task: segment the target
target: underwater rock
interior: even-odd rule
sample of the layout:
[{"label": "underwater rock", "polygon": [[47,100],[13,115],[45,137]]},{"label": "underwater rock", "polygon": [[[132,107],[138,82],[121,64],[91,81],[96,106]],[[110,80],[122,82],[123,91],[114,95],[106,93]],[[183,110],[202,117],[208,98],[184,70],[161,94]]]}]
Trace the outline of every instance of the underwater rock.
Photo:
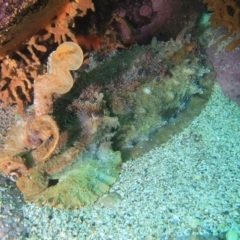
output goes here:
[{"label": "underwater rock", "polygon": [[66,4],[67,0],[63,1],[55,0],[45,1],[33,0],[35,1],[21,0],[17,0],[13,1],[1,1],[0,6],[0,27],[1,31],[0,38],[0,56],[2,56],[10,51],[16,50],[16,47],[19,47],[20,44],[25,41],[42,28],[50,22],[57,13],[63,9]]},{"label": "underwater rock", "polygon": [[240,60],[240,49],[238,48],[230,52],[224,51],[218,52],[215,46],[213,46],[209,48],[208,47],[207,52],[210,61],[213,63],[214,69],[216,73],[216,79],[220,85],[223,91],[229,99],[236,102],[236,103],[240,104],[240,72],[238,64]]},{"label": "underwater rock", "polygon": [[[185,34],[191,33],[200,16],[203,11],[203,5],[201,0],[192,1],[192,0],[136,0],[132,1],[126,0],[116,1],[107,0],[103,1],[98,1],[94,2],[96,11],[91,13],[84,19],[77,19],[76,24],[80,26],[89,26],[86,28],[78,28],[77,34],[79,37],[79,43],[87,49],[98,49],[100,44],[106,48],[114,48],[112,49],[128,47],[135,43],[142,44],[149,44],[153,37],[157,37],[158,40],[167,41],[171,38],[176,38],[182,31]],[[101,37],[101,41],[98,37]]]},{"label": "underwater rock", "polygon": [[[86,14],[87,9],[92,9],[94,12],[94,6],[91,0],[80,1],[60,0],[55,0],[43,1],[35,0],[31,1],[27,0],[17,0],[13,1],[1,1],[0,6],[0,57],[3,57],[5,54],[15,50],[20,47],[20,45],[36,34],[42,29],[47,28],[50,34],[56,34],[61,35],[67,33],[72,36],[69,30],[67,32],[68,25],[73,17],[77,16],[82,16]],[[48,24],[56,26],[54,27],[47,27]],[[64,12],[67,12],[65,17]],[[47,40],[45,35],[45,40]],[[38,50],[42,51],[40,48]],[[65,20],[67,23],[66,25]]]},{"label": "underwater rock", "polygon": [[[229,41],[221,41],[221,44],[217,44],[219,38],[221,39],[225,36],[226,32],[221,28],[215,30],[211,30],[211,36],[214,36],[212,42],[216,42],[215,44],[211,44],[206,50],[209,59],[213,65],[214,69],[216,73],[216,79],[224,92],[228,98],[237,103],[240,104],[240,71],[239,67],[240,55],[240,48],[238,47],[231,51],[227,51],[226,46]],[[234,39],[239,36],[236,36]]]},{"label": "underwater rock", "polygon": [[117,14],[116,23],[118,27],[120,33],[123,40],[126,41],[129,37],[128,35],[132,34],[132,38],[138,43],[149,43],[152,37],[156,37],[160,40],[170,40],[170,38],[174,38],[174,40],[183,29],[187,33],[189,33],[191,28],[192,28],[199,18],[203,10],[203,6],[200,1],[194,1],[184,0],[180,1],[172,0],[137,0],[127,4],[120,2],[117,10]]},{"label": "underwater rock", "polygon": [[228,29],[222,26],[217,28],[212,28],[211,14],[205,13],[202,17],[198,29],[197,36],[201,44],[205,49],[208,59],[212,63],[215,73],[215,78],[218,83],[227,97],[236,103],[240,104],[240,71],[239,67],[240,55],[240,48],[235,46],[235,49],[228,49],[229,44],[239,40],[239,34],[228,34]]}]

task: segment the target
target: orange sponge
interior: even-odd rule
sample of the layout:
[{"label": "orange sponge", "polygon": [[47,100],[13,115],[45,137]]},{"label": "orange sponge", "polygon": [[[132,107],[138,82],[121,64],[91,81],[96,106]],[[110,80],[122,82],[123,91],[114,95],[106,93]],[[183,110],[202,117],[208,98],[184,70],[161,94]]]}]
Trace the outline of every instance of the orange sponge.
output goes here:
[{"label": "orange sponge", "polygon": [[34,107],[36,116],[41,116],[39,115],[47,114],[52,111],[52,94],[54,93],[63,94],[68,92],[72,88],[73,84],[73,80],[70,70],[76,70],[82,65],[83,59],[83,53],[80,47],[76,44],[72,42],[65,42],[58,47],[50,56],[48,60],[48,73],[37,78],[34,83]]}]

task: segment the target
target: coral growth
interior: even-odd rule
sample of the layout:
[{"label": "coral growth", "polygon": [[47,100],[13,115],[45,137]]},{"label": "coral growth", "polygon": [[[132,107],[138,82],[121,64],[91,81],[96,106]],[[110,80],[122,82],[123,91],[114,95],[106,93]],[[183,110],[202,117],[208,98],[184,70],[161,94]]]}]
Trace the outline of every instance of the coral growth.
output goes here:
[{"label": "coral growth", "polygon": [[[3,174],[16,181],[16,185],[24,195],[26,201],[33,202],[40,204],[48,204],[55,207],[64,208],[76,208],[96,201],[102,194],[106,192],[116,179],[119,173],[118,167],[121,162],[120,152],[112,152],[109,140],[113,136],[112,129],[117,127],[118,123],[117,119],[106,116],[104,109],[103,95],[96,96],[96,103],[90,102],[75,101],[69,108],[73,111],[76,116],[74,126],[71,130],[63,129],[59,129],[59,125],[49,113],[52,109],[52,95],[54,91],[60,94],[68,92],[71,88],[73,84],[73,80],[69,70],[77,69],[82,64],[83,58],[82,51],[79,46],[71,42],[64,42],[49,56],[48,73],[37,78],[34,84],[35,88],[34,100],[34,109],[29,111],[23,116],[18,118],[12,123],[7,136],[3,145],[0,157],[0,169]],[[50,80],[55,84],[46,83],[44,79]],[[96,117],[95,112],[103,113]],[[41,100],[44,107],[40,108]],[[39,89],[44,89],[43,93]],[[60,116],[55,116],[57,120]],[[82,152],[88,148],[90,150]]]},{"label": "coral growth", "polygon": [[33,90],[32,81],[40,74],[44,74],[46,69],[43,64],[44,55],[48,50],[52,44],[57,43],[58,45],[69,40],[76,42],[76,38],[69,28],[73,23],[73,18],[77,16],[83,17],[86,14],[88,9],[95,10],[91,0],[58,0],[42,1],[36,0],[32,1],[18,0],[11,4],[0,2],[0,14],[1,12],[0,25],[1,30],[0,39],[0,58],[2,61],[1,67],[0,94],[0,101],[3,101],[5,106],[16,103],[18,106],[18,112],[23,113],[24,107],[31,102],[33,98],[32,94]]},{"label": "coral growth", "polygon": [[[230,36],[234,33],[240,34],[240,4],[238,0],[204,0],[203,3],[207,4],[208,11],[212,12],[211,18],[211,22],[213,26],[214,27],[225,26],[228,30],[228,35],[224,37],[226,38]],[[240,37],[237,37],[239,38],[232,40],[228,45],[226,50],[230,51],[234,49],[238,46],[240,45]]]},{"label": "coral growth", "polygon": [[48,61],[48,74],[43,75],[37,78],[34,82],[34,102],[35,114],[38,116],[51,112],[52,104],[52,94],[54,93],[63,94],[67,92],[72,88],[73,84],[73,79],[69,71],[72,70],[76,70],[82,65],[83,59],[83,53],[80,47],[75,44],[71,42],[65,42],[58,47],[56,51],[51,54]]},{"label": "coral growth", "polygon": [[1,65],[1,70],[2,72],[0,84],[0,98],[6,108],[9,104],[16,103],[17,103],[18,107],[18,112],[23,112],[24,108],[24,103],[25,101],[29,103],[31,102],[32,83],[31,82],[27,77],[23,70],[23,69],[18,68],[16,60],[12,60],[8,58],[4,59]]}]

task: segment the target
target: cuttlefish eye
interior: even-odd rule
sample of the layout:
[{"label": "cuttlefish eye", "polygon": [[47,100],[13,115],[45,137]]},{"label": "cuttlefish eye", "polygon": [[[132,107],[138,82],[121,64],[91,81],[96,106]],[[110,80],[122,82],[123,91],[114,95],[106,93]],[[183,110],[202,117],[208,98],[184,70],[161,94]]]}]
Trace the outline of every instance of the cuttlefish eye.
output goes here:
[{"label": "cuttlefish eye", "polygon": [[15,172],[11,172],[11,174],[10,172],[8,176],[11,181],[16,182],[20,176],[19,175],[19,174]]}]

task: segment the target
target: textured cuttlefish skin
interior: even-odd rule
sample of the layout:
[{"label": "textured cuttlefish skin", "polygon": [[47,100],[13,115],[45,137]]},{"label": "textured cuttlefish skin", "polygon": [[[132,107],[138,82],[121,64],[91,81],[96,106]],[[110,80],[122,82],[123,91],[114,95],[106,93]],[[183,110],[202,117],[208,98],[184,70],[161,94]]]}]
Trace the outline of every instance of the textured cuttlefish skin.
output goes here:
[{"label": "textured cuttlefish skin", "polygon": [[[9,131],[5,146],[5,151],[1,154],[0,165],[1,172],[16,181],[16,185],[24,195],[26,201],[42,204],[48,204],[55,207],[64,208],[76,208],[96,201],[102,194],[106,192],[116,179],[119,173],[118,167],[122,161],[119,152],[114,152],[107,146],[106,148],[102,143],[102,152],[107,152],[107,156],[80,161],[76,166],[64,172],[64,169],[69,166],[74,162],[82,155],[85,148],[92,140],[103,122],[107,122],[109,117],[103,115],[98,119],[94,119],[88,116],[83,116],[79,115],[81,130],[77,141],[67,145],[68,139],[64,133],[60,133],[58,125],[51,115],[52,109],[52,97],[53,93],[63,94],[69,91],[73,85],[73,79],[69,71],[79,69],[83,61],[83,53],[80,47],[76,44],[72,42],[65,42],[54,51],[49,58],[49,66],[48,73],[37,78],[34,83],[34,110],[17,120],[16,124]],[[62,172],[56,185],[51,184],[52,177]],[[114,118],[115,123],[112,125],[117,125],[117,120]]]}]

